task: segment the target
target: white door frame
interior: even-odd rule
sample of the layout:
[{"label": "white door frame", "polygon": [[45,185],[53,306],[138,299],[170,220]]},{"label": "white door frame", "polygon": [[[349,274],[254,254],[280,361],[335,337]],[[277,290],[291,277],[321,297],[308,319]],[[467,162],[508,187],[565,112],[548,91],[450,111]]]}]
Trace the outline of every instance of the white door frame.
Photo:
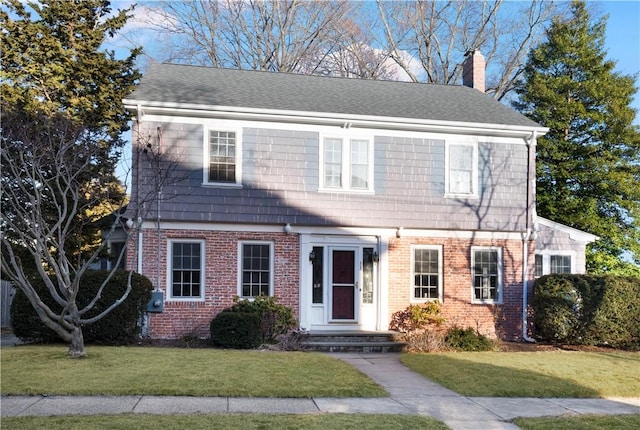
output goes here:
[{"label": "white door frame", "polygon": [[[306,330],[329,331],[352,330],[375,331],[386,331],[388,327],[386,275],[386,258],[387,242],[374,235],[366,236],[312,233],[300,235],[300,302],[299,315],[300,327]],[[355,320],[331,320],[331,285],[329,261],[331,254],[331,250],[353,250],[356,254],[356,280],[358,284],[354,316]],[[363,272],[362,262],[364,248],[371,248],[379,256],[380,261],[373,264],[373,292],[370,303],[363,304]],[[312,252],[315,247],[322,247],[323,256],[322,273],[323,282],[322,303],[313,303],[313,271]]]}]

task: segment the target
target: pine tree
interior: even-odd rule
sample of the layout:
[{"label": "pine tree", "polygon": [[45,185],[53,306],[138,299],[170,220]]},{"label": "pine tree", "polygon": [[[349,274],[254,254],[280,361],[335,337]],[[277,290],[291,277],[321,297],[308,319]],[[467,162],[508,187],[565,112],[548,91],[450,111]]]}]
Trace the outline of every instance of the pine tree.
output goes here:
[{"label": "pine tree", "polygon": [[[124,192],[115,177],[114,170],[124,143],[121,134],[128,129],[129,116],[122,103],[140,76],[134,64],[140,50],[133,50],[123,59],[116,59],[116,53],[102,49],[103,42],[126,24],[128,10],[113,14],[108,0],[44,0],[25,3],[19,0],[5,0],[0,13],[3,30],[0,34],[3,55],[0,73],[2,162],[1,189],[2,217],[1,221],[2,273],[23,290],[45,324],[70,344],[69,354],[76,357],[85,355],[81,327],[106,315],[117,303],[96,317],[87,318],[90,307],[79,310],[75,302],[82,276],[99,254],[104,245],[96,247],[91,244],[103,227],[99,222],[101,208],[119,209],[125,200]],[[60,313],[47,307],[33,287],[33,278],[38,278],[47,285],[48,291],[62,309]]]},{"label": "pine tree", "polygon": [[518,101],[513,104],[521,112],[550,130],[546,135],[538,139],[537,152],[537,211],[542,216],[597,235],[601,238],[587,249],[587,269],[594,273],[619,273],[640,275],[640,268],[627,260],[630,254],[636,263],[640,263],[640,129],[632,124],[637,113],[630,105],[636,91],[633,76],[625,76],[614,71],[615,62],[607,59],[603,48],[606,18],[593,22],[584,2],[576,0],[572,5],[572,15],[567,19],[555,18],[546,34],[546,40],[531,51],[526,65],[523,80],[517,87]]}]

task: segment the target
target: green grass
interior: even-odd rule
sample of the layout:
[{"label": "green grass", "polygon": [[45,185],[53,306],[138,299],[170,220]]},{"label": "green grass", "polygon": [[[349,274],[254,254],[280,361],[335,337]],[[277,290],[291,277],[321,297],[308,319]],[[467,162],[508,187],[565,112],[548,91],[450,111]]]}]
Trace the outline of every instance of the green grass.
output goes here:
[{"label": "green grass", "polygon": [[405,365],[432,380],[463,395],[487,397],[573,397],[588,398],[611,397],[640,397],[640,353],[614,352],[606,353],[553,351],[554,352],[524,352],[512,353],[490,352],[456,353],[405,354],[400,358]]},{"label": "green grass", "polygon": [[48,394],[73,395],[161,395],[306,398],[315,397],[383,397],[387,395],[384,389],[346,363],[319,353],[250,351],[241,351],[210,349],[157,348],[143,347],[108,347],[92,346],[88,348],[89,357],[84,359],[69,359],[64,346],[23,346],[1,349],[1,394],[27,395]]},{"label": "green grass", "polygon": [[640,428],[640,415],[624,415],[598,416],[589,415],[577,417],[556,417],[534,418],[519,418],[514,420],[515,424],[524,430],[635,430]]},{"label": "green grass", "polygon": [[264,430],[269,429],[286,430],[293,429],[316,430],[336,429],[371,430],[421,429],[446,430],[447,426],[431,418],[418,416],[394,415],[328,414],[298,415],[227,414],[219,415],[125,415],[78,417],[30,417],[2,418],[1,422],[2,428],[15,430],[32,429],[64,430],[107,429],[122,429],[157,430],[183,428],[192,430],[203,429],[223,429]]}]

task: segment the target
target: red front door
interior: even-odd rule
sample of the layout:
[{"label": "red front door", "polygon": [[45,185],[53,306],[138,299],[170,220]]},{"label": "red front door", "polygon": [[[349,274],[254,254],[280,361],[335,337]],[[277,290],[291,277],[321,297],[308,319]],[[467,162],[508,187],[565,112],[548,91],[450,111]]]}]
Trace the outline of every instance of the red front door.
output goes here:
[{"label": "red front door", "polygon": [[331,283],[332,287],[332,320],[355,320],[357,283],[356,276],[356,266],[355,262],[356,258],[356,254],[354,250],[332,250],[331,260],[332,264]]}]

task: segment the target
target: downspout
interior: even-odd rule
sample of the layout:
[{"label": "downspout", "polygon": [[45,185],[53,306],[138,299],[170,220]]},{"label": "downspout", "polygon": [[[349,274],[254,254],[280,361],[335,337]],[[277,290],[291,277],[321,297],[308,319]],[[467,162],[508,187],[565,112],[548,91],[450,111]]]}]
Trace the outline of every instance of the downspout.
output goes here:
[{"label": "downspout", "polygon": [[[143,243],[142,220],[140,216],[136,217],[136,222],[138,231],[137,252],[137,273],[142,274],[143,266]],[[136,153],[136,200],[137,198],[136,207],[137,205],[136,211],[139,216],[140,212],[139,202],[140,176],[140,157],[139,148],[136,148],[135,155]],[[139,129],[142,117],[142,109],[141,104],[137,104],[136,121],[138,126],[136,129],[139,134]],[[132,140],[132,146],[133,144],[133,138]]]},{"label": "downspout", "polygon": [[157,187],[156,206],[157,247],[156,252],[156,291],[160,291],[161,275],[160,271],[161,265],[160,252],[161,254],[161,217],[160,213],[161,205],[160,201],[162,197],[162,187],[160,175],[161,175],[159,158],[162,152],[162,129],[159,125],[156,130],[157,134],[158,144],[157,152],[158,162],[157,166],[153,166],[158,170],[155,172],[156,176],[156,182],[155,186]]},{"label": "downspout", "polygon": [[530,208],[532,204],[532,183],[533,179],[531,173],[533,151],[535,147],[537,137],[537,133],[534,129],[526,143],[527,147],[527,165],[526,200],[526,229],[522,234],[523,263],[522,276],[522,339],[527,342],[535,342],[535,339],[528,336],[528,270],[529,242],[532,234],[531,225],[531,213]]},{"label": "downspout", "polygon": [[382,258],[381,239],[381,235],[376,235],[376,251],[378,255],[378,261],[374,264],[376,264],[376,277],[374,287],[377,293],[376,308],[376,331],[382,331],[381,321],[383,312],[382,307],[382,291],[381,264],[380,262]]},{"label": "downspout", "polygon": [[[136,163],[135,173],[136,177],[136,188],[135,192],[136,198],[136,227],[138,232],[137,247],[137,273],[142,274],[143,272],[143,237],[142,222],[140,206],[140,151],[137,140],[135,143],[136,147],[135,151]],[[147,337],[149,329],[149,314],[145,311],[140,319],[141,333],[143,337]],[[139,129],[143,114],[141,104],[137,104],[136,119],[137,125],[136,130],[139,134]],[[133,151],[134,140],[132,137],[132,149]]]}]

